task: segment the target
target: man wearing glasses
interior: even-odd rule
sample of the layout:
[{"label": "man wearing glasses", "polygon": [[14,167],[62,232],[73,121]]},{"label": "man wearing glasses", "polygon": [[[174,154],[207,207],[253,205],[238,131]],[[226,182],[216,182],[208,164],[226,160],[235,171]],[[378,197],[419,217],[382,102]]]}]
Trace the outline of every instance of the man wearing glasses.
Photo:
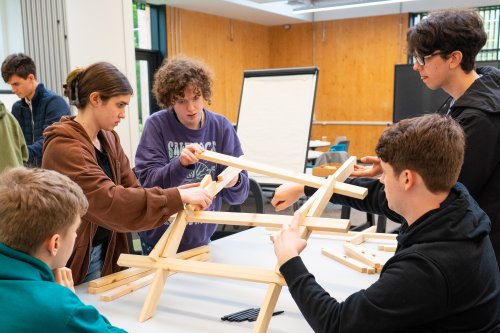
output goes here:
[{"label": "man wearing glasses", "polygon": [[464,184],[483,210],[487,213],[492,223],[491,238],[499,267],[500,251],[500,71],[492,67],[475,68],[475,58],[486,42],[487,38],[481,18],[475,11],[454,9],[432,13],[407,32],[408,52],[414,56],[414,70],[418,72],[423,82],[431,89],[442,89],[451,96],[441,111],[457,120],[464,129],[466,137],[466,147],[464,161],[458,181]]}]

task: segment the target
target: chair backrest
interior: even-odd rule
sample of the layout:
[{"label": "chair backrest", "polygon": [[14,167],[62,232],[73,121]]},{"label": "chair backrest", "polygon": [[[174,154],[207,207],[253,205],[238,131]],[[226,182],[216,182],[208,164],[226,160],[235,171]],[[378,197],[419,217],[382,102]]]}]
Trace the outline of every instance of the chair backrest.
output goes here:
[{"label": "chair backrest", "polygon": [[338,144],[342,141],[348,141],[348,140],[346,136],[337,136],[333,144],[333,145],[337,145]]},{"label": "chair backrest", "polygon": [[329,151],[320,155],[316,160],[316,161],[315,165],[318,166],[323,164],[332,163],[342,163],[346,161],[349,157],[348,153],[345,151]]}]

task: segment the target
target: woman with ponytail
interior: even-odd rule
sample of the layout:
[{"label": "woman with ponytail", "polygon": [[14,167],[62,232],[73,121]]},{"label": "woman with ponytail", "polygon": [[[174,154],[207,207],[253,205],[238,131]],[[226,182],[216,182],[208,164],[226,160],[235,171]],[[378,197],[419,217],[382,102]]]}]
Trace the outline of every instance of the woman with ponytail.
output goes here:
[{"label": "woman with ponytail", "polygon": [[127,78],[113,65],[105,62],[99,62],[84,68],[77,68],[68,75],[64,88],[71,105],[77,106],[78,112],[76,116],[63,117],[60,121],[47,128],[45,132],[44,155],[42,164],[43,168],[55,170],[69,177],[82,188],[89,202],[88,212],[82,219],[74,249],[67,266],[71,268],[76,284],[115,272],[120,269],[116,263],[120,254],[128,252],[126,232],[147,230],[160,226],[173,214],[183,209],[183,204],[191,203],[206,208],[211,204],[212,198],[204,189],[196,186],[162,189],[157,187],[146,189],[141,188],[130,166],[129,161],[120,144],[119,138],[114,129],[125,116],[125,110],[130,100],[133,90]]}]

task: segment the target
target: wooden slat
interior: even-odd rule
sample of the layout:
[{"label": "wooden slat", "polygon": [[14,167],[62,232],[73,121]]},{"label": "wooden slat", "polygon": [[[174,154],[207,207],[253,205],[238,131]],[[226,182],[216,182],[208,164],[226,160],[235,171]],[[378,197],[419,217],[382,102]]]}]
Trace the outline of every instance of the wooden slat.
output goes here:
[{"label": "wooden slat", "polygon": [[[137,280],[121,286],[101,295],[100,300],[103,301],[111,301],[130,293],[131,293],[152,283],[154,277],[150,275],[144,277]],[[186,260],[205,261],[209,260],[211,256],[209,252],[204,252],[189,258]],[[177,273],[175,272],[168,272],[167,276]]]},{"label": "wooden slat", "polygon": [[[190,212],[187,216],[187,222],[197,222],[232,225],[247,226],[274,227],[281,228],[283,224],[289,224],[292,217],[289,215],[267,214],[245,213],[219,212],[207,211],[198,211],[194,212]],[[329,218],[311,217],[307,217],[304,222],[304,225],[312,230],[325,230],[333,232],[346,231],[349,229],[350,224],[349,220]]]},{"label": "wooden slat", "polygon": [[211,151],[205,151],[201,154],[195,154],[198,158],[210,161],[216,163],[231,166],[239,169],[246,170],[269,176],[287,180],[306,185],[318,188],[323,184],[324,178],[292,172],[286,169],[279,168],[260,163],[222,154]]},{"label": "wooden slat", "polygon": [[354,165],[357,161],[355,156],[351,156],[350,158],[341,165],[333,175],[337,182],[344,182],[351,174],[354,170]]},{"label": "wooden slat", "polygon": [[369,266],[352,258],[351,258],[344,254],[335,253],[334,251],[327,249],[322,249],[322,254],[328,257],[349,267],[359,272],[364,273],[372,274],[376,273],[376,272],[375,268]]},{"label": "wooden slat", "polygon": [[104,292],[110,290],[137,280],[143,277],[150,275],[154,273],[154,269],[145,269],[144,271],[138,274],[132,275],[126,278],[98,287],[89,287],[87,291],[91,294],[96,294]]},{"label": "wooden slat", "polygon": [[101,277],[91,281],[89,281],[89,287],[97,288],[106,285],[116,282],[120,280],[125,279],[148,270],[149,269],[139,268],[131,268],[124,270]]}]

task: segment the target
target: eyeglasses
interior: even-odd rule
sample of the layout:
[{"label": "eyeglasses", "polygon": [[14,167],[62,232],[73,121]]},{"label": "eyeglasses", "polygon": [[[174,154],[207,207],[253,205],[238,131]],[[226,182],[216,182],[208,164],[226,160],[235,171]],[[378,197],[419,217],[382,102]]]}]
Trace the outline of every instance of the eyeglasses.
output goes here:
[{"label": "eyeglasses", "polygon": [[414,63],[418,63],[421,66],[425,66],[425,60],[439,54],[445,54],[450,53],[447,51],[436,51],[431,54],[424,56],[420,56],[414,55],[413,58]]}]

